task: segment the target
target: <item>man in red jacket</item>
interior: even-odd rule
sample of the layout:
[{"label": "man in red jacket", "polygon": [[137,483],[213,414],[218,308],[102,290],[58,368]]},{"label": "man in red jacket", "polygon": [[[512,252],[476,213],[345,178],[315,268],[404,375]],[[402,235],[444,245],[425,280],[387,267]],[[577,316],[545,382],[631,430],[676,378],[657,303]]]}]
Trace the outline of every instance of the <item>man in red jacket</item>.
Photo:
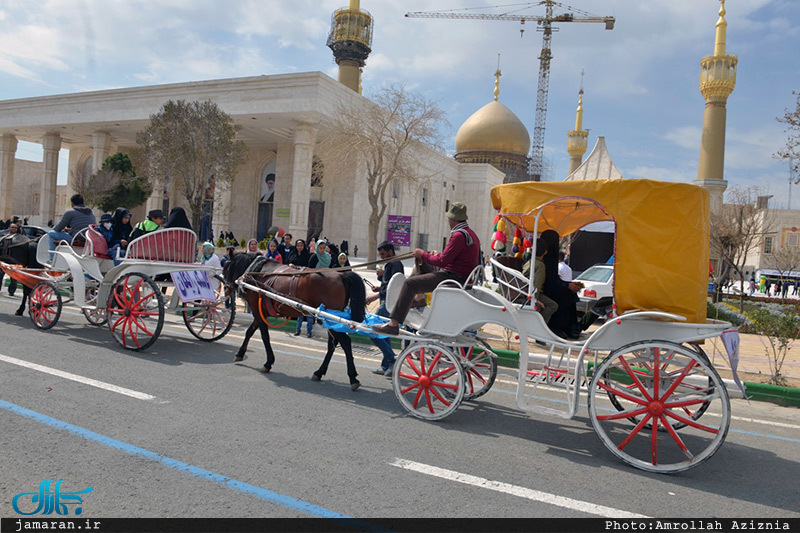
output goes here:
[{"label": "man in red jacket", "polygon": [[414,249],[414,256],[430,265],[441,268],[440,270],[432,273],[411,276],[405,280],[390,316],[390,321],[386,324],[372,329],[380,333],[393,335],[399,333],[399,326],[406,318],[415,295],[432,291],[443,281],[450,279],[463,284],[474,268],[478,265],[480,258],[480,243],[476,234],[467,224],[467,209],[464,204],[457,202],[452,204],[447,214],[449,224],[451,229],[449,241],[441,254],[427,252],[421,249]]}]

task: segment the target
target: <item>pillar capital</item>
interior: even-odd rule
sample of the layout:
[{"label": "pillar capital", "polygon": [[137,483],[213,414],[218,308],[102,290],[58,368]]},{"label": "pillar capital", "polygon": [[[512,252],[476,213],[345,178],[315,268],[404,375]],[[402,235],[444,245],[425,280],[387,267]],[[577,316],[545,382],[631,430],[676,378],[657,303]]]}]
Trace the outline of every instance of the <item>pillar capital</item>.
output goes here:
[{"label": "pillar capital", "polygon": [[298,123],[294,129],[294,144],[313,144],[316,139],[316,128],[312,124],[306,123]]},{"label": "pillar capital", "polygon": [[0,149],[4,152],[15,152],[18,145],[18,141],[16,137],[12,134],[3,134],[0,138]]},{"label": "pillar capital", "polygon": [[46,134],[42,137],[42,145],[44,151],[59,151],[61,147],[61,138],[60,134],[51,132]]}]

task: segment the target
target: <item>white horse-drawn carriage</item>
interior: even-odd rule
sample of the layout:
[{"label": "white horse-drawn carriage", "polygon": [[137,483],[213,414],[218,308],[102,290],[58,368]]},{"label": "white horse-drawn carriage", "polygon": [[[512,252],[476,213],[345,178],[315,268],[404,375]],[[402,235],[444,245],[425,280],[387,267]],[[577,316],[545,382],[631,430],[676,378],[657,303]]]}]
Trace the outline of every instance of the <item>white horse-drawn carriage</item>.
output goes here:
[{"label": "white horse-drawn carriage", "polygon": [[[541,183],[529,182],[496,186],[492,191],[492,203],[504,219],[533,237],[547,228],[566,236],[595,221],[612,221],[616,226],[614,310],[603,324],[574,342],[553,334],[534,305],[533,270],[529,277],[492,259],[501,287],[497,290],[468,281],[463,285],[448,280],[433,291],[430,306],[419,316],[407,320],[413,332],[402,330],[398,336],[410,343],[398,357],[393,370],[393,389],[402,406],[414,416],[428,420],[442,419],[453,412],[463,400],[479,397],[493,385],[497,371],[496,358],[481,331],[495,323],[520,341],[516,404],[525,411],[568,419],[577,413],[582,388],[588,393],[588,413],[592,426],[605,446],[624,462],[648,471],[672,473],[692,468],[712,456],[723,443],[730,423],[730,403],[726,386],[699,345],[731,328],[730,324],[705,318],[709,259],[709,208],[707,191],[693,185],[642,180],[609,181]],[[248,285],[274,300],[371,334],[371,328],[309,307],[280,294]],[[403,277],[395,275],[387,292],[387,307],[392,308]]]},{"label": "white horse-drawn carriage", "polygon": [[107,325],[115,340],[124,348],[138,351],[150,347],[160,334],[167,313],[180,314],[189,331],[199,340],[212,341],[222,338],[231,328],[236,309],[219,275],[212,267],[195,263],[197,238],[193,231],[179,228],[164,229],[146,234],[130,242],[124,255],[117,258],[110,257],[106,241],[93,225],[74,238],[71,244],[61,243],[51,253],[47,237],[40,239],[37,250],[37,259],[45,268],[28,268],[6,264],[0,265],[11,276],[30,288],[29,315],[36,328],[48,329],[58,323],[64,303],[72,302],[85,316],[90,323],[98,326]]}]

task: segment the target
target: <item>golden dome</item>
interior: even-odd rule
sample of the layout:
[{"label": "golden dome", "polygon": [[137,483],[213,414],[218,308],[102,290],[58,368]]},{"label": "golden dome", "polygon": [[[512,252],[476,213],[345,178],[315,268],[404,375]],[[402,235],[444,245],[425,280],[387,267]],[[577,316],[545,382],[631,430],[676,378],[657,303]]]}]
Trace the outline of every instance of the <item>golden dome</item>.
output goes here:
[{"label": "golden dome", "polygon": [[469,117],[459,129],[456,136],[456,152],[460,153],[476,151],[493,151],[519,154],[527,156],[530,146],[530,136],[527,129],[515,114],[504,105],[495,100],[484,106]]}]

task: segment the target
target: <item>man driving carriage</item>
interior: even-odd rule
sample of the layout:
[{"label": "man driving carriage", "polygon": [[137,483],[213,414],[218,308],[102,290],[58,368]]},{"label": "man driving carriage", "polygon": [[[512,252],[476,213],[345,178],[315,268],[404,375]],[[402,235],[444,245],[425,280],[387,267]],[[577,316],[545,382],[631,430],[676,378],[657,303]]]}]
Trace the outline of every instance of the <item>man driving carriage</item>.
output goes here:
[{"label": "man driving carriage", "polygon": [[383,334],[396,335],[399,331],[399,326],[406,318],[415,295],[432,291],[444,280],[455,280],[462,285],[480,260],[480,242],[476,234],[467,223],[467,208],[463,203],[457,202],[452,204],[447,214],[449,225],[451,230],[449,241],[442,253],[428,252],[418,248],[414,250],[415,258],[440,269],[435,272],[411,276],[405,280],[399,293],[398,299],[390,315],[390,321],[385,325],[373,327],[373,330]]}]

